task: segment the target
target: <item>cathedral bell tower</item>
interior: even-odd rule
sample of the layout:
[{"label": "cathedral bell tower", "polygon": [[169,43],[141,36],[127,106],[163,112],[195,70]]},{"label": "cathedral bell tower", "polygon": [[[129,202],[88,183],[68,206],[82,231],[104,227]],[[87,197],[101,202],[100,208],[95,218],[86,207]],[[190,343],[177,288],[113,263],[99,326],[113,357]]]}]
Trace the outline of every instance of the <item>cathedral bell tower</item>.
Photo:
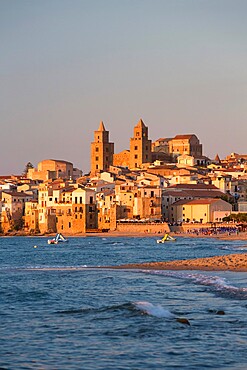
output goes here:
[{"label": "cathedral bell tower", "polygon": [[106,130],[103,121],[101,121],[98,130],[94,132],[94,142],[91,143],[91,176],[93,176],[100,172],[108,170],[113,163],[114,143],[109,142],[109,131]]},{"label": "cathedral bell tower", "polygon": [[142,164],[145,163],[150,163],[151,161],[151,140],[148,139],[148,128],[143,122],[141,118],[134,128],[134,137],[130,139],[130,164],[129,168],[132,169],[141,168]]}]

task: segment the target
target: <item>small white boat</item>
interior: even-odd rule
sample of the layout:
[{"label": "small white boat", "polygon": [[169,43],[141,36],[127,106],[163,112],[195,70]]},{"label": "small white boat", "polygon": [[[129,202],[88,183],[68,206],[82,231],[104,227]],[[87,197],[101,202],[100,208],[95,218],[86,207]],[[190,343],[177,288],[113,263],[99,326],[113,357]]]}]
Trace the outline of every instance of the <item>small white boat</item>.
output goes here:
[{"label": "small white boat", "polygon": [[48,244],[57,244],[61,242],[68,242],[68,240],[60,233],[59,233],[54,237],[56,238],[50,239],[48,240]]},{"label": "small white boat", "polygon": [[158,240],[157,239],[157,243],[164,243],[170,241],[175,241],[177,240],[168,234],[165,234],[163,238]]}]

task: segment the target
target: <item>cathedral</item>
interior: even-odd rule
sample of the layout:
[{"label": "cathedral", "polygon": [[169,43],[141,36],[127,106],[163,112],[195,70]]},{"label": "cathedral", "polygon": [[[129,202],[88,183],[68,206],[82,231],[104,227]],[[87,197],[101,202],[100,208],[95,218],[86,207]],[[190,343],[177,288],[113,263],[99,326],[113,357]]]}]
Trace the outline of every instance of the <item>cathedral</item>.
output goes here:
[{"label": "cathedral", "polygon": [[114,155],[114,143],[109,142],[109,131],[106,130],[103,122],[101,120],[98,130],[94,132],[94,140],[91,144],[91,176],[104,171],[108,171],[110,166],[119,166],[128,168],[132,170],[142,169],[156,160],[165,160],[167,162],[176,162],[177,157],[181,155],[189,155],[199,159],[202,155],[202,145],[199,140],[194,134],[184,135],[177,135],[173,138],[163,138],[153,142],[148,137],[148,128],[144,123],[141,118],[134,128],[134,132],[133,137],[130,138],[130,148]]}]

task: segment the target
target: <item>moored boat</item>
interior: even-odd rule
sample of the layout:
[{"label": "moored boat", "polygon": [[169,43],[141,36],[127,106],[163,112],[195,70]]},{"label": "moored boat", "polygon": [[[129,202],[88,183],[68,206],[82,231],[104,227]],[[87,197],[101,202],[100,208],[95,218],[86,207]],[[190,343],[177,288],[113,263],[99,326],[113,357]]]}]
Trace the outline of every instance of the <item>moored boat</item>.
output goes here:
[{"label": "moored boat", "polygon": [[53,239],[49,239],[48,242],[48,244],[57,244],[61,242],[68,242],[68,240],[60,233],[58,233]]},{"label": "moored boat", "polygon": [[168,234],[165,234],[163,238],[158,240],[157,239],[157,243],[164,243],[170,241],[175,241],[177,240]]}]

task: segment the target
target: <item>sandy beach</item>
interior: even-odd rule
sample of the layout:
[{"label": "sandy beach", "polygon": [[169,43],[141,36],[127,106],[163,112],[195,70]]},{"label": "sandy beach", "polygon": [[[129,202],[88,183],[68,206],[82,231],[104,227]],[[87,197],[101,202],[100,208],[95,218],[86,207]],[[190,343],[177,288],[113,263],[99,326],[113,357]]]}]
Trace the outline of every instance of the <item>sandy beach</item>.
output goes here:
[{"label": "sandy beach", "polygon": [[112,268],[117,269],[141,269],[168,270],[188,270],[221,271],[225,271],[227,270],[232,271],[247,272],[247,253],[245,254],[231,254],[223,256],[219,256],[186,260],[180,260],[164,262],[154,262],[139,264],[129,264],[112,267]]}]

